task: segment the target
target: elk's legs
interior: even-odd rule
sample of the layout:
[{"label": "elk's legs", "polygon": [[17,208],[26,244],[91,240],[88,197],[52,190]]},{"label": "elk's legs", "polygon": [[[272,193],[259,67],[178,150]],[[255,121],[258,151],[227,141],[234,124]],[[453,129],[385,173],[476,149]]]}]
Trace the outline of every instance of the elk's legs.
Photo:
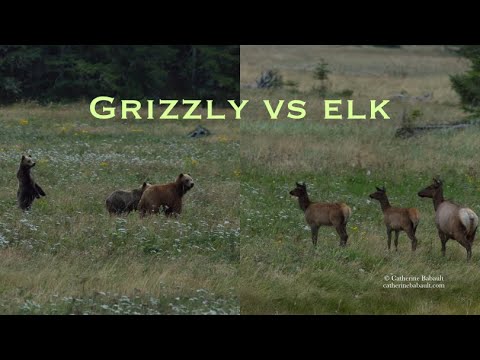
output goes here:
[{"label": "elk's legs", "polygon": [[417,242],[418,242],[415,234],[416,230],[416,228],[414,227],[408,228],[406,232],[411,241],[412,251],[415,251],[417,247]]},{"label": "elk's legs", "polygon": [[392,233],[392,229],[388,228],[387,227],[387,232],[388,240],[387,242],[389,252],[391,248]]},{"label": "elk's legs", "polygon": [[348,236],[346,229],[346,225],[345,224],[341,224],[343,225],[336,226],[336,230],[340,237],[340,246],[344,247],[347,244]]},{"label": "elk's legs", "polygon": [[399,234],[399,230],[395,230],[395,240],[394,238],[395,251],[398,251],[398,242]]},{"label": "elk's legs", "polygon": [[443,233],[443,232],[439,230],[438,232],[442,245],[442,250],[441,248],[442,254],[442,256],[445,256],[446,254],[446,244],[448,240],[448,239],[447,235]]}]

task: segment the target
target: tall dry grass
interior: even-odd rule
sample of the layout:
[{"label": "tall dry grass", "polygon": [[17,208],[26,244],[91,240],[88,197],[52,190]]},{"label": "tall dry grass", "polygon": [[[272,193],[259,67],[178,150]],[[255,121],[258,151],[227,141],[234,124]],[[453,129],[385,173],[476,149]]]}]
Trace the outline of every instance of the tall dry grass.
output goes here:
[{"label": "tall dry grass", "polygon": [[450,87],[449,76],[463,72],[468,68],[468,62],[448,51],[442,46],[405,46],[401,49],[388,49],[369,46],[295,45],[273,45],[268,46],[248,45],[241,47],[241,74],[240,81],[243,86],[254,83],[262,71],[272,68],[278,69],[285,79],[298,82],[300,91],[309,91],[315,83],[311,73],[322,58],[329,64],[331,84],[335,90],[351,89],[355,91],[355,96],[360,98],[383,99],[399,93],[403,90],[414,96],[419,96],[429,92],[434,92],[434,102],[441,104],[452,104],[458,101],[457,95]]}]

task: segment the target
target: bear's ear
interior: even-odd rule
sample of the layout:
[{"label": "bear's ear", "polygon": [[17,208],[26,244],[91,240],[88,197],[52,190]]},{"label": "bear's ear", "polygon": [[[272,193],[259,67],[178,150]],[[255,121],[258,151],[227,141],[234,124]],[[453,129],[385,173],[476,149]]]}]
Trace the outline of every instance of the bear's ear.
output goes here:
[{"label": "bear's ear", "polygon": [[25,158],[25,155],[22,155],[21,161],[22,160],[26,159]]},{"label": "bear's ear", "polygon": [[30,154],[27,156],[31,158],[32,157]]},{"label": "bear's ear", "polygon": [[144,182],[142,186],[144,189],[147,185],[147,182]]},{"label": "bear's ear", "polygon": [[179,178],[185,177],[184,176],[184,174],[182,172],[179,176]]}]

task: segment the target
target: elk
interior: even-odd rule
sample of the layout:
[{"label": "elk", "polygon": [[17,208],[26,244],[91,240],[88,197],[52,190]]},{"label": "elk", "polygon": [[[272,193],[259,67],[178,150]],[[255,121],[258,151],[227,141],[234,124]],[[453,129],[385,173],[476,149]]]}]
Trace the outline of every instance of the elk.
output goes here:
[{"label": "elk", "polygon": [[435,221],[440,239],[442,244],[442,255],[445,256],[446,250],[446,244],[449,239],[453,239],[460,243],[467,251],[467,260],[471,260],[472,251],[472,247],[478,225],[478,216],[470,209],[456,204],[443,198],[443,182],[438,178],[434,178],[432,184],[419,192],[418,195],[423,198],[432,198],[435,211]]},{"label": "elk", "polygon": [[346,225],[351,215],[351,209],[345,203],[325,203],[311,202],[308,196],[305,183],[300,184],[297,181],[296,188],[290,191],[290,195],[297,197],[299,202],[300,208],[305,212],[305,220],[311,229],[312,241],[314,246],[317,246],[318,237],[318,233],[320,226],[334,226],[340,237],[340,246],[346,246],[348,235],[346,229]]},{"label": "elk", "polygon": [[411,242],[412,251],[415,251],[417,246],[416,230],[420,219],[419,211],[415,208],[402,208],[392,207],[388,199],[385,187],[382,188],[376,187],[377,191],[369,195],[369,197],[379,201],[384,217],[384,222],[386,226],[388,239],[388,250],[392,249],[391,248],[392,232],[395,231],[395,238],[394,242],[396,251],[398,251],[398,239],[400,231],[405,231]]}]

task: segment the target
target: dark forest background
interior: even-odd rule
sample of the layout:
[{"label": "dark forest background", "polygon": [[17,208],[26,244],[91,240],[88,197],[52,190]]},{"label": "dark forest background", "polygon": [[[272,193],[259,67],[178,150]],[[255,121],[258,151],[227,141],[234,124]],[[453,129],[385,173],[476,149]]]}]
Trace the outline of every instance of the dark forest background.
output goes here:
[{"label": "dark forest background", "polygon": [[101,95],[112,96],[118,99],[202,99],[212,99],[220,106],[230,99],[239,100],[239,77],[240,45],[0,45],[0,104],[7,104],[22,100],[37,101],[41,103],[58,102],[70,102],[84,99],[88,100]]}]

